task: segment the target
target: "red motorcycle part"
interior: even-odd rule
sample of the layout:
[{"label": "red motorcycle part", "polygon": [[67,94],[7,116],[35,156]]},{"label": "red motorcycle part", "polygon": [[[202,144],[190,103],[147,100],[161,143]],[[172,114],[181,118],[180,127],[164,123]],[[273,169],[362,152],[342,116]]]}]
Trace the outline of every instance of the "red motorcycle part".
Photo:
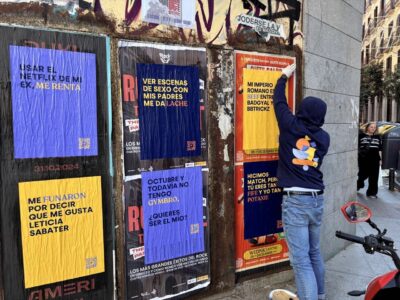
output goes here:
[{"label": "red motorcycle part", "polygon": [[400,270],[395,270],[390,272],[383,275],[377,277],[369,283],[366,291],[365,300],[383,300],[396,299],[400,299]]}]

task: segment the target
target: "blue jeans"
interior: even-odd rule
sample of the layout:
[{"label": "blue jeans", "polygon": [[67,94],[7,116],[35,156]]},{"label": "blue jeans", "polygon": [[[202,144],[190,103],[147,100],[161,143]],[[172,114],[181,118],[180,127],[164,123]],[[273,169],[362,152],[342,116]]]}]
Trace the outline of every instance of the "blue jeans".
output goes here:
[{"label": "blue jeans", "polygon": [[286,239],[288,244],[290,261],[293,268],[294,272],[298,295],[300,300],[308,300],[325,299],[325,293],[324,278],[325,272],[324,263],[320,251],[320,229],[323,212],[323,195],[312,196],[304,195],[291,195],[283,197],[282,210],[282,217]]}]

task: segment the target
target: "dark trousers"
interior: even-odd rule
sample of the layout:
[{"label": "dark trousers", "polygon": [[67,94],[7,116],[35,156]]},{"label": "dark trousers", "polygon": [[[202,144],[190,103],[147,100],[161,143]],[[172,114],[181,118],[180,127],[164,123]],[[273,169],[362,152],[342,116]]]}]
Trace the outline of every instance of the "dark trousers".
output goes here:
[{"label": "dark trousers", "polygon": [[364,181],[368,178],[368,188],[366,193],[368,197],[369,196],[376,195],[378,192],[378,184],[379,170],[380,166],[379,159],[366,157],[366,158],[358,158],[359,169],[357,185],[357,190],[364,187]]}]

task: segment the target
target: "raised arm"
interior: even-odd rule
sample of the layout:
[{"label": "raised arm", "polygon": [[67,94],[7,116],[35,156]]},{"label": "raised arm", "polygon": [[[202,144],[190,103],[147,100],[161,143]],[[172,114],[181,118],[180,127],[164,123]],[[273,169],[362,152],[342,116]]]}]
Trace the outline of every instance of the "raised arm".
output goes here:
[{"label": "raised arm", "polygon": [[295,118],[288,106],[285,91],[287,80],[292,75],[295,70],[296,65],[294,64],[287,67],[282,70],[282,76],[278,80],[275,89],[273,99],[275,113],[279,127],[282,128],[290,128]]}]

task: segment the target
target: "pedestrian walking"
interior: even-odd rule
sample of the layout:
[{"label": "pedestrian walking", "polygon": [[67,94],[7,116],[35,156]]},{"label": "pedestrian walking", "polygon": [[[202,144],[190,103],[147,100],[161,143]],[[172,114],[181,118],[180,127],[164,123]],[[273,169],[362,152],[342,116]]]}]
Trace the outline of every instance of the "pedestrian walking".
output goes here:
[{"label": "pedestrian walking", "polygon": [[324,280],[325,272],[324,263],[320,251],[320,227],[322,222],[323,208],[323,194],[324,188],[323,175],[320,169],[323,159],[328,150],[330,142],[329,134],[322,129],[327,108],[326,104],[321,99],[314,97],[306,97],[301,103],[297,113],[293,115],[288,106],[285,94],[285,88],[288,79],[295,70],[296,66],[292,65],[282,70],[281,76],[276,85],[273,99],[275,112],[280,132],[279,143],[278,185],[283,188],[284,194],[282,206],[282,217],[286,239],[289,249],[290,261],[294,271],[298,297],[302,300],[320,300],[325,299],[325,287]]},{"label": "pedestrian walking", "polygon": [[361,132],[359,136],[358,153],[358,166],[359,168],[357,186],[357,191],[364,187],[364,183],[367,178],[368,180],[368,188],[366,192],[366,196],[373,198],[377,198],[378,188],[378,183],[380,164],[381,159],[380,152],[382,149],[382,142],[380,137],[377,132],[377,126],[375,122],[371,122],[366,125],[365,132]]}]

